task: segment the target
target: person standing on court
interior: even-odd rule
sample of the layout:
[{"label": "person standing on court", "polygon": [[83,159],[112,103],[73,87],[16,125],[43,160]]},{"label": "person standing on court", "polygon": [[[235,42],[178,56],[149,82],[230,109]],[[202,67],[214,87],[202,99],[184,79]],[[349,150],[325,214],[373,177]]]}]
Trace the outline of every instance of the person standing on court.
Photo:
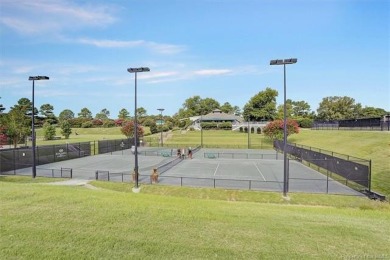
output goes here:
[{"label": "person standing on court", "polygon": [[192,149],[190,146],[188,149],[188,156],[191,160],[192,158]]}]

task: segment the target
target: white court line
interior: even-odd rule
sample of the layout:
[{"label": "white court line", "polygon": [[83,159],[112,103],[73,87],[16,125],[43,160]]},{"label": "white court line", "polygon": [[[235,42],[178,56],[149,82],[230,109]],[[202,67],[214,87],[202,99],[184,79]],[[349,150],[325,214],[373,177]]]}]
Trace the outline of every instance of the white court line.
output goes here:
[{"label": "white court line", "polygon": [[264,176],[254,161],[253,163],[262,177],[265,182],[266,180]]},{"label": "white court line", "polygon": [[220,165],[220,164],[219,162],[215,170],[214,175],[215,177],[216,175],[216,174]]}]

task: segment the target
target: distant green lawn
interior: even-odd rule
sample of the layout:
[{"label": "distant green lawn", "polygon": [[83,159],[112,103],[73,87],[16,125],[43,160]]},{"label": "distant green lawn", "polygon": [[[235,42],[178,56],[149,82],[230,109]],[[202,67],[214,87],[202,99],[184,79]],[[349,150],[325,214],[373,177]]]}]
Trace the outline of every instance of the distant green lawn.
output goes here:
[{"label": "distant green lawn", "polygon": [[371,201],[362,198],[324,195],[291,194],[291,201],[283,201],[279,193],[262,193],[250,191],[228,191],[216,189],[198,189],[158,186],[142,186],[141,193],[125,192],[130,190],[129,184],[98,182],[93,182],[99,189],[93,190],[82,187],[69,187],[35,183],[18,183],[5,181],[4,176],[0,181],[0,253],[2,259],[386,259],[390,257],[390,209],[388,204]]},{"label": "distant green lawn", "polygon": [[[273,146],[271,141],[262,134],[250,133],[250,134],[242,132],[237,131],[219,130],[204,130],[203,133],[203,147],[219,148],[228,148],[245,149],[249,148],[258,149],[272,149]],[[202,144],[202,135],[201,131],[173,131],[173,138],[166,140],[164,144],[173,146],[176,145],[190,145],[194,146]]]}]

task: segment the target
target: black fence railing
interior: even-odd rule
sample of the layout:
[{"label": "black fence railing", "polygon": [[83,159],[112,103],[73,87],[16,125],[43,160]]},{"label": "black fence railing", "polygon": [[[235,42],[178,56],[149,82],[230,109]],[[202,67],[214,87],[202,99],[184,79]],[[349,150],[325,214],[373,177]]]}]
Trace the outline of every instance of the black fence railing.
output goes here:
[{"label": "black fence railing", "polygon": [[[288,143],[286,148],[288,155],[301,162],[305,162],[310,166],[315,165],[321,173],[321,169],[325,170],[327,174],[331,173],[333,178],[337,180],[338,179],[343,183],[350,187],[360,191],[366,189],[370,192],[371,188],[371,160],[367,160],[347,155],[345,155],[321,149],[295,144]],[[283,141],[275,140],[274,144],[275,150],[284,151]],[[333,176],[337,174],[340,178]]]},{"label": "black fence railing", "polygon": [[[158,184],[163,185],[169,185],[185,187],[198,187],[215,188],[232,189],[249,190],[264,191],[283,192],[283,181],[266,181],[249,179],[245,179],[201,177],[191,177],[179,176],[161,175],[158,176]],[[337,181],[329,177],[327,178],[306,179],[302,178],[289,178],[289,191],[294,192],[324,193],[329,194],[358,195],[360,194],[347,189],[340,189],[341,184]],[[118,173],[107,171],[96,171],[96,180],[116,182],[134,182],[133,174],[126,172]],[[152,184],[153,182],[151,175],[143,174],[139,174],[139,183],[148,184]]]},{"label": "black fence railing", "polygon": [[[38,146],[35,148],[36,158],[36,166],[40,165],[56,162],[78,158],[86,156],[90,156],[92,153],[91,146],[91,142],[84,142],[82,143],[62,144],[56,145]],[[33,159],[32,148],[28,147],[20,147],[22,148],[10,149],[0,149],[0,173],[14,172],[19,169],[25,168],[32,167],[33,163]]]},{"label": "black fence railing", "polygon": [[379,117],[375,118],[348,119],[344,120],[332,121],[314,121],[312,128],[314,130],[365,130],[370,131],[368,130],[377,131],[390,131],[390,116],[384,116],[383,118]]},{"label": "black fence railing", "polygon": [[[68,178],[72,179],[73,177],[73,169],[71,168],[62,168],[64,167],[58,168],[49,168],[37,167],[36,170],[36,177],[60,178]],[[15,170],[10,172],[4,173],[7,175],[16,175],[27,176],[31,176],[31,172],[26,172],[25,169],[17,169]]]}]

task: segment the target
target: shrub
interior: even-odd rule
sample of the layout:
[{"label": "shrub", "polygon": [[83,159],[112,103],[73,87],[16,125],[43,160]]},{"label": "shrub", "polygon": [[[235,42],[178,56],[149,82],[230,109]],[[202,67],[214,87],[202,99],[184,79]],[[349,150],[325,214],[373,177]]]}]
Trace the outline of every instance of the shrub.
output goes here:
[{"label": "shrub", "polygon": [[311,128],[313,125],[313,120],[309,118],[300,118],[302,119],[298,119],[297,122],[301,128]]},{"label": "shrub", "polygon": [[71,126],[68,120],[63,120],[60,125],[61,129],[61,134],[66,138],[64,139],[69,139],[69,137],[72,132]]},{"label": "shrub", "polygon": [[92,128],[93,126],[92,121],[87,121],[81,124],[81,128]]},{"label": "shrub", "polygon": [[243,127],[240,127],[239,130],[241,132],[243,132]]},{"label": "shrub", "polygon": [[114,120],[108,119],[107,119],[103,121],[103,127],[107,128],[114,127],[115,125],[115,124]]},{"label": "shrub", "polygon": [[103,126],[103,121],[100,119],[93,119],[92,121],[92,125],[96,127]]},{"label": "shrub", "polygon": [[43,129],[44,139],[47,140],[53,140],[55,135],[56,135],[56,130],[55,126],[51,125],[47,122],[46,121],[43,125]]},{"label": "shrub", "polygon": [[257,131],[257,134],[261,134],[261,128],[259,126],[256,131]]},{"label": "shrub", "polygon": [[[282,120],[276,120],[269,123],[264,127],[263,131],[264,135],[271,139],[272,140],[282,140],[284,136],[284,121]],[[291,135],[295,133],[299,133],[299,128],[297,122],[293,120],[288,119],[286,123],[287,123],[287,136]]]},{"label": "shrub", "polygon": [[[122,126],[121,131],[127,138],[133,137],[134,135],[134,121],[128,121]],[[137,124],[138,129],[138,135],[143,137],[144,131],[143,127],[139,124]]]}]

